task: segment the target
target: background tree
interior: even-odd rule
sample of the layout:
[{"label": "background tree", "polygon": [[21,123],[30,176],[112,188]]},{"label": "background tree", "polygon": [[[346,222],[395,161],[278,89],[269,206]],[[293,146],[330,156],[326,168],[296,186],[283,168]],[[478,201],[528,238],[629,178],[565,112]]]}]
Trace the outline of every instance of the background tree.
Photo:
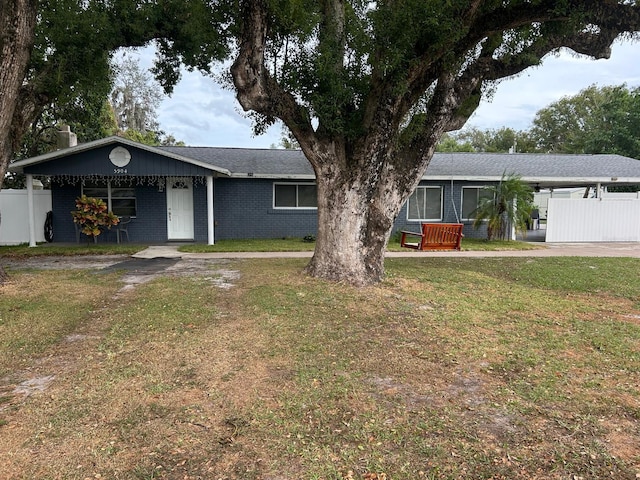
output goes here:
[{"label": "background tree", "polygon": [[525,233],[534,208],[533,199],[533,191],[530,186],[523,182],[520,176],[503,174],[499,184],[489,186],[484,189],[487,195],[483,195],[478,202],[478,206],[473,215],[475,229],[485,225],[487,229],[487,240],[510,240],[510,230],[512,226],[518,231]]},{"label": "background tree", "polygon": [[[20,149],[14,153],[14,160],[28,158],[49,152],[58,148],[58,131],[62,125],[68,125],[77,136],[79,144],[115,135],[119,135],[134,141],[150,145],[172,145],[181,144],[171,135],[166,135],[159,127],[156,109],[164,96],[162,89],[148,71],[142,71],[136,61],[125,54],[122,62],[110,61],[110,76],[84,86],[83,90],[74,89],[58,97],[56,102],[46,106],[32,123],[22,139]],[[20,188],[24,183],[24,176],[9,175],[5,176],[5,188]]]},{"label": "background tree", "polygon": [[163,97],[163,93],[160,86],[147,70],[142,70],[136,60],[125,55],[120,63],[114,63],[115,79],[113,88],[110,94],[110,102],[114,111],[119,131],[136,131],[144,135],[148,133],[159,133],[159,126],[157,118],[157,110]]},{"label": "background tree", "polygon": [[455,134],[444,133],[437,145],[437,151],[440,152],[476,152],[475,148],[470,141],[466,140]]},{"label": "background tree", "polygon": [[289,150],[299,150],[300,146],[296,139],[286,127],[283,127],[281,133],[281,137],[280,141],[278,145],[272,144],[271,148],[275,149],[277,148],[281,148]]},{"label": "background tree", "polygon": [[318,233],[315,253],[306,271],[315,276],[362,285],[382,279],[384,252],[397,214],[425,171],[443,133],[460,129],[478,106],[485,85],[540,64],[545,55],[562,47],[597,58],[609,57],[611,44],[619,35],[639,30],[640,10],[635,1],[579,1],[575,0],[489,1],[484,0],[372,2],[355,0],[287,1],[245,0],[242,5],[238,55],[230,70],[241,106],[258,114],[260,128],[280,118],[296,138],[316,174],[318,193]]},{"label": "background tree", "polygon": [[587,153],[600,154],[605,153],[618,154],[640,159],[640,139],[638,135],[640,128],[640,88],[630,89],[624,85],[599,87],[593,86],[583,90],[577,95],[563,98],[538,112],[535,117],[530,132],[540,151],[558,153]]},{"label": "background tree", "polygon": [[24,159],[43,154],[55,150],[58,144],[58,131],[62,125],[68,125],[77,136],[79,142],[85,142],[95,140],[116,134],[118,130],[113,110],[106,96],[100,96],[98,91],[88,97],[79,96],[68,103],[58,103],[47,105],[31,124],[22,139],[19,150],[14,153],[14,160]]},{"label": "background tree", "polygon": [[511,152],[530,153],[535,151],[535,144],[528,131],[517,131],[507,127],[502,127],[498,129],[489,129],[483,130],[473,127],[471,128],[466,128],[457,132],[444,134],[436,149],[439,151],[462,151],[483,152],[506,153]]}]

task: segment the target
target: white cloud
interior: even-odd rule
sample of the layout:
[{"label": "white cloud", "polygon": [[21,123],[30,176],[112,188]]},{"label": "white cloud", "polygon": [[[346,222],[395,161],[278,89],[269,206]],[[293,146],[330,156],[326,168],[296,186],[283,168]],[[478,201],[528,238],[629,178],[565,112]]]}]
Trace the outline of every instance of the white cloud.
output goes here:
[{"label": "white cloud", "polygon": [[[173,135],[176,139],[192,146],[211,146],[269,148],[280,143],[281,127],[276,125],[268,130],[266,134],[257,137],[253,136],[250,120],[243,115],[241,108],[232,91],[224,89],[215,82],[213,78],[203,75],[197,71],[191,72],[184,70],[181,74],[181,78],[170,97],[165,97],[158,109],[158,119],[162,130],[167,134]],[[142,68],[151,68],[154,52],[153,46],[129,53],[138,57]]]},{"label": "white cloud", "polygon": [[484,100],[467,125],[481,128],[498,128],[505,126],[517,129],[525,129],[529,127],[537,111],[564,97],[576,95],[582,90],[592,85],[602,86],[626,84],[630,87],[640,87],[640,46],[635,43],[615,43],[610,59],[596,60],[568,52],[546,58],[542,66],[528,70],[516,78],[505,80],[498,85],[494,97],[489,100]]}]

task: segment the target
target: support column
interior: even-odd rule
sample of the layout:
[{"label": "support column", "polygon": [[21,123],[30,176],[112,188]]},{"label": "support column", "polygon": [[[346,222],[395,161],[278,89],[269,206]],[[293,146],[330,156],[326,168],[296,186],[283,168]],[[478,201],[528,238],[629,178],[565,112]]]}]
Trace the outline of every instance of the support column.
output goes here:
[{"label": "support column", "polygon": [[214,228],[214,180],[213,176],[207,176],[207,213],[208,235],[208,245],[215,245]]},{"label": "support column", "polygon": [[34,206],[33,181],[33,174],[26,174],[27,195],[28,205],[28,214],[29,236],[29,247],[36,247],[35,217]]}]

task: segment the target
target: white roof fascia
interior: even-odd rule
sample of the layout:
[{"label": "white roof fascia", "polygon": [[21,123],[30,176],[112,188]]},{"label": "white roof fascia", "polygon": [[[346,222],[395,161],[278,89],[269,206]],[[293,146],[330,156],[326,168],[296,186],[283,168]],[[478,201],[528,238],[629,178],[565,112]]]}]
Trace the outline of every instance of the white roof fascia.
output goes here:
[{"label": "white roof fascia", "polygon": [[229,176],[232,178],[257,178],[262,179],[285,180],[304,180],[306,181],[311,180],[315,181],[316,179],[315,175],[303,174],[291,174],[287,175],[269,174],[263,174],[241,173],[233,173]]},{"label": "white roof fascia", "polygon": [[85,143],[72,147],[61,149],[28,159],[17,161],[10,164],[8,170],[13,172],[22,173],[25,167],[47,162],[51,160],[90,150],[111,144],[118,143],[148,151],[159,155],[177,160],[207,169],[227,176],[231,176],[231,171],[210,164],[172,153],[150,146],[138,143],[121,137],[113,136]]},{"label": "white roof fascia", "polygon": [[[521,177],[521,180],[526,183],[553,183],[557,184],[570,183],[583,183],[587,184],[602,183],[617,183],[621,184],[636,183],[640,183],[640,177],[550,177]],[[425,175],[420,179],[423,181],[465,181],[476,182],[480,181],[491,182],[499,182],[503,176],[474,176],[460,175],[456,176],[446,175],[433,176]]]}]

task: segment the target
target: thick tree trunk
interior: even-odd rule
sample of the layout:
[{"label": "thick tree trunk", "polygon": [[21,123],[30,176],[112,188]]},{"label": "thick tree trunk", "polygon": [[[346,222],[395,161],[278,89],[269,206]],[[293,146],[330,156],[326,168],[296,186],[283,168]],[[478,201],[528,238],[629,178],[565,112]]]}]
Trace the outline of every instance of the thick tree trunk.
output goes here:
[{"label": "thick tree trunk", "polygon": [[[36,21],[37,5],[37,0],[3,0],[0,4],[0,189],[16,145],[21,136],[21,132],[16,133],[15,118],[20,97],[19,93],[23,86],[33,44]],[[17,122],[22,127],[24,122]]]},{"label": "thick tree trunk", "polygon": [[[371,158],[362,153],[349,161],[314,162],[318,192],[318,233],[314,255],[306,270],[312,276],[359,286],[374,284],[384,279],[384,261],[385,253],[394,222],[402,205],[419,180],[420,174],[409,175],[405,172],[394,171],[385,163],[381,163],[379,174],[372,175],[368,169],[361,167],[364,157]],[[335,165],[350,163],[352,168],[345,171]]]},{"label": "thick tree trunk", "polygon": [[[384,255],[386,248],[394,215],[392,211],[373,213],[372,208],[366,196],[355,185],[346,192],[344,185],[339,185],[335,182],[325,182],[323,187],[319,181],[318,203],[318,233],[314,255],[306,271],[313,276],[336,281],[341,281],[358,286],[379,282],[384,277]],[[384,215],[377,221],[366,221],[374,215]],[[323,190],[333,190],[332,194],[325,196]]]},{"label": "thick tree trunk", "polygon": [[[37,0],[1,0],[0,5],[0,190],[2,187],[3,181],[20,135],[16,135],[15,122],[14,118],[19,102],[19,94],[23,85],[33,43],[36,22]],[[3,268],[0,264],[0,285],[6,281],[7,275]]]}]

